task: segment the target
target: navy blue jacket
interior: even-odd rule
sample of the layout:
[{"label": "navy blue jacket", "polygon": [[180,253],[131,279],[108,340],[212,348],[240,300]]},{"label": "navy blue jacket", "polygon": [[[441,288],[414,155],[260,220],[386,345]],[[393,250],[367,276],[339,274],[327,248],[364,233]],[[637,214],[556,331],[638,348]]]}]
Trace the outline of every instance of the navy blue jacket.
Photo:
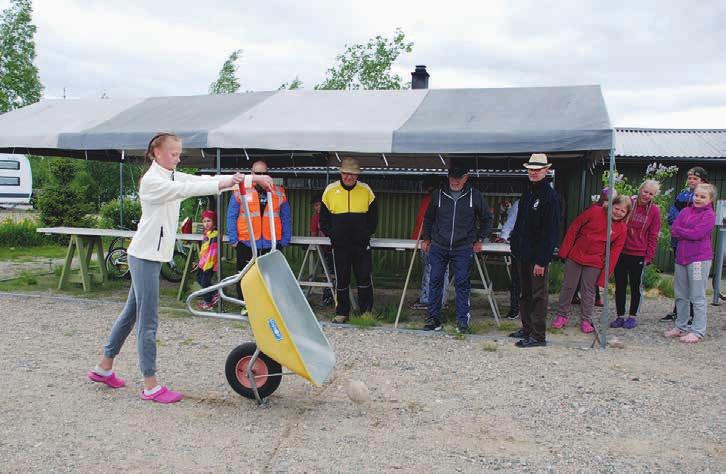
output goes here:
[{"label": "navy blue jacket", "polygon": [[448,189],[437,189],[432,194],[432,198],[424,218],[422,234],[422,240],[430,240],[440,246],[450,250],[471,246],[478,240],[483,240],[489,234],[492,224],[492,216],[488,208],[484,203],[481,193],[467,184],[462,190],[458,198],[454,200]]},{"label": "navy blue jacket", "polygon": [[561,210],[559,197],[555,191],[550,185],[549,180],[546,178],[538,182],[531,184],[527,191],[522,195],[519,204],[516,222],[510,237],[511,253],[520,260],[534,263],[541,266],[547,266],[553,257],[554,249],[559,241],[560,215]]}]

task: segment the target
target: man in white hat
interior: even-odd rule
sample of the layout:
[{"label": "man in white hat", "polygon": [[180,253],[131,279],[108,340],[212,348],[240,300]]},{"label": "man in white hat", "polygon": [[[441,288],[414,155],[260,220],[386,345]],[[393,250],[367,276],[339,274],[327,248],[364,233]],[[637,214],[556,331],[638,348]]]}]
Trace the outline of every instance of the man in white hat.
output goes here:
[{"label": "man in white hat", "polygon": [[510,237],[511,252],[516,259],[521,288],[520,310],[522,325],[520,329],[509,336],[519,339],[515,346],[524,348],[531,347],[546,346],[545,334],[548,297],[548,266],[553,256],[554,249],[559,240],[560,214],[561,207],[559,197],[546,178],[550,165],[545,154],[535,152],[523,166],[527,169],[530,186],[520,199],[516,221]]},{"label": "man in white hat", "polygon": [[357,161],[347,156],[342,162],[340,169],[341,179],[328,185],[323,193],[320,214],[320,228],[331,239],[335,267],[337,303],[334,323],[346,323],[350,318],[350,302],[349,291],[351,268],[355,274],[358,291],[358,300],[361,313],[370,312],[373,305],[373,293],[371,279],[372,261],[370,245],[370,236],[375,233],[378,219],[375,195],[368,185],[357,180],[362,171]]}]

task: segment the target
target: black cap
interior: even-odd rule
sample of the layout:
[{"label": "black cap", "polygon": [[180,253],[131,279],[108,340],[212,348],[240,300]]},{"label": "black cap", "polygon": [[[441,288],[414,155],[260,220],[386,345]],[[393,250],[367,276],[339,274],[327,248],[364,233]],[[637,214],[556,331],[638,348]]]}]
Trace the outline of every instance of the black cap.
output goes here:
[{"label": "black cap", "polygon": [[469,173],[469,169],[460,165],[451,165],[449,168],[448,172],[448,176],[455,178],[460,178]]},{"label": "black cap", "polygon": [[692,174],[698,177],[703,181],[707,183],[709,182],[708,179],[708,174],[707,172],[704,168],[697,166],[688,170],[688,174]]}]

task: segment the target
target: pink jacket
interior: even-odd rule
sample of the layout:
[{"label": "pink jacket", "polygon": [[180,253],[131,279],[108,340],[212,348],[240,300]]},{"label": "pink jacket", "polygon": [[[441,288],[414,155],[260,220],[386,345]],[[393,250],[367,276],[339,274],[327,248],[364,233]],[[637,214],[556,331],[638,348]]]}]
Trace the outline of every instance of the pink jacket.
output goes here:
[{"label": "pink jacket", "polygon": [[633,201],[633,210],[629,217],[627,236],[622,253],[627,255],[638,256],[643,256],[646,263],[650,263],[654,260],[661,224],[660,210],[656,204],[652,204],[648,206],[638,206],[636,197]]},{"label": "pink jacket", "polygon": [[711,237],[715,223],[715,213],[711,206],[703,207],[686,207],[679,213],[673,224],[671,231],[672,236],[677,240],[676,257],[676,263],[680,265],[686,265],[698,261],[707,261],[712,259],[713,255]]}]

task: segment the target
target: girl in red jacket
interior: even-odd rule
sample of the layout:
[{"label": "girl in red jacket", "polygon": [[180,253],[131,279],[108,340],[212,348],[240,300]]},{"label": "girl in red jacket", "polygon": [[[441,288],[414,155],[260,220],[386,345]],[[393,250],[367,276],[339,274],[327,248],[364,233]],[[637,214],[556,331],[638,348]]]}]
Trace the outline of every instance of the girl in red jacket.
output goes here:
[{"label": "girl in red jacket", "polygon": [[[654,180],[647,180],[640,186],[638,195],[633,197],[633,210],[627,218],[627,235],[623,249],[615,269],[615,293],[617,318],[611,322],[610,327],[630,329],[637,327],[637,317],[643,290],[642,283],[642,278],[644,267],[652,263],[655,255],[661,224],[661,216],[658,206],[652,201],[660,189],[660,184]],[[626,289],[629,281],[631,293],[629,311],[629,316],[625,320],[625,311]]]},{"label": "girl in red jacket", "polygon": [[[607,207],[592,206],[577,217],[569,227],[560,248],[559,256],[565,260],[564,280],[559,299],[558,313],[551,327],[559,329],[567,325],[572,298],[579,282],[581,290],[581,323],[580,328],[583,333],[593,333],[592,316],[596,286],[604,287],[606,280],[603,270],[605,261],[608,211]],[[630,197],[618,196],[612,201],[612,217],[610,263],[609,268],[611,275],[625,242],[627,230],[626,219],[631,209]]]}]

